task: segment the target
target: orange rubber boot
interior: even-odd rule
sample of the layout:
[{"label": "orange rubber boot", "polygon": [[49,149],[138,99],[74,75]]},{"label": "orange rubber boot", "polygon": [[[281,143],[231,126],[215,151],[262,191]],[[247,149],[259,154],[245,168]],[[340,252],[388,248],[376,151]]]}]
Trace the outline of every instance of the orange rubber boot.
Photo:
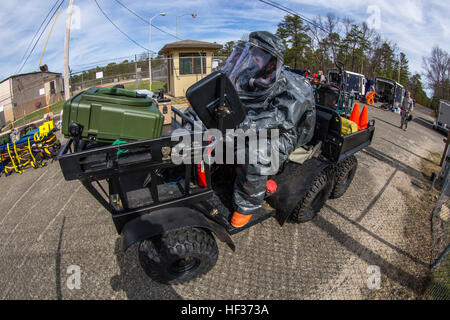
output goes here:
[{"label": "orange rubber boot", "polygon": [[231,221],[232,226],[237,227],[242,227],[246,225],[250,220],[252,216],[251,214],[247,215],[240,214],[236,210],[233,214]]}]

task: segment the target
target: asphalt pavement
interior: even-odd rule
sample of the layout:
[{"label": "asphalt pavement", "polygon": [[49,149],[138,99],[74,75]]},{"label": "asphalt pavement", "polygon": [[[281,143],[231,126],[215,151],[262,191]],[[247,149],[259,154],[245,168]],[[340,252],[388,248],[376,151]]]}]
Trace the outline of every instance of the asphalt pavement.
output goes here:
[{"label": "asphalt pavement", "polygon": [[[376,121],[375,137],[371,146],[357,155],[359,165],[354,181],[344,196],[335,200],[329,200],[317,217],[308,223],[279,225],[273,218],[232,237],[237,249],[234,253],[224,244],[218,241],[219,257],[216,265],[207,275],[186,284],[172,286],[155,283],[147,277],[139,265],[136,244],[124,253],[120,236],[116,232],[108,212],[76,181],[65,182],[57,162],[49,162],[46,167],[0,178],[0,299],[332,299],[413,298],[417,297],[426,278],[429,263],[427,252],[430,244],[427,235],[412,242],[404,230],[411,218],[408,208],[409,195],[417,199],[424,191],[414,185],[425,180],[420,165],[430,159],[430,153],[442,153],[444,136],[432,129],[432,119],[427,109],[416,108],[407,131],[400,130],[400,115],[370,106],[368,118]],[[380,270],[380,290],[367,284],[373,270]],[[80,270],[80,283],[75,282],[73,270]],[[426,225],[423,230],[417,230],[417,234],[426,233]]]}]

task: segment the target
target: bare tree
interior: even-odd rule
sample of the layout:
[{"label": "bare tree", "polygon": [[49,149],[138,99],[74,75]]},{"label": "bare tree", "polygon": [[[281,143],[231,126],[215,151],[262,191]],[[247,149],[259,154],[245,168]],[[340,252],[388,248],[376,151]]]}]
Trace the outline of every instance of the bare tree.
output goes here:
[{"label": "bare tree", "polygon": [[450,59],[449,55],[445,50],[441,49],[437,46],[432,49],[430,57],[423,57],[423,67],[426,71],[424,73],[428,88],[432,89],[435,97],[448,100],[450,99],[450,82],[449,78],[450,72]]},{"label": "bare tree", "polygon": [[338,18],[334,15],[332,14],[328,14],[327,17],[325,25],[325,29],[327,30],[328,34],[327,40],[326,43],[330,52],[330,59],[333,63],[336,61],[339,48],[339,41],[340,43],[339,34],[340,33],[339,26],[339,22]]}]

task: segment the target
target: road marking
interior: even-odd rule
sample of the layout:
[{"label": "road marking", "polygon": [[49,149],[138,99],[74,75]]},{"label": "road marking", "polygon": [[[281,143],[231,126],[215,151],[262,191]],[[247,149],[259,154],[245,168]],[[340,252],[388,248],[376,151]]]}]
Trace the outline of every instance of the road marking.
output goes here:
[{"label": "road marking", "polygon": [[53,219],[52,219],[44,230],[39,236],[37,240],[38,241],[39,241],[43,238],[42,237],[44,234],[57,218],[65,209],[66,207],[72,199],[77,193],[82,186],[83,185],[79,185],[77,189],[74,191],[66,202]]},{"label": "road marking", "polygon": [[[6,248],[6,247],[9,242],[9,240],[17,229],[19,225],[23,222],[24,218],[29,215],[36,206],[41,203],[44,199],[41,199],[32,206],[28,211],[28,212],[23,215],[22,216],[20,220],[13,229],[8,237],[4,242],[4,248]],[[53,191],[64,179],[62,177],[59,182],[56,184],[52,186],[50,185],[42,192],[45,193],[49,190],[49,189],[51,186]]]},{"label": "road marking", "polygon": [[44,174],[48,172],[48,168],[46,171],[42,173],[40,177],[31,184],[31,185],[22,195],[14,204],[8,211],[4,217],[3,218],[1,222],[0,220],[0,225],[2,225],[4,221],[9,215],[15,207],[25,196],[34,186],[43,176]]},{"label": "road marking", "polygon": [[[27,259],[33,251],[34,246],[41,240],[44,234],[53,223],[56,219],[64,210],[67,206],[68,204],[73,198],[77,193],[82,186],[81,183],[78,188],[73,192],[69,198],[58,212],[54,218],[49,223],[37,239],[37,241],[33,243],[32,247],[23,259],[21,263],[18,267],[17,269],[21,269],[26,261]],[[7,284],[8,288],[5,292],[2,298],[4,300],[6,296],[7,296],[13,285],[9,286],[8,286],[11,282],[11,281],[15,280],[15,277],[9,280]],[[21,274],[17,271],[17,270],[16,271],[15,275]]]},{"label": "road marking", "polygon": [[293,253],[294,251],[293,258],[293,266],[296,267],[297,265],[297,254],[299,238],[299,225],[295,226],[293,240]]}]

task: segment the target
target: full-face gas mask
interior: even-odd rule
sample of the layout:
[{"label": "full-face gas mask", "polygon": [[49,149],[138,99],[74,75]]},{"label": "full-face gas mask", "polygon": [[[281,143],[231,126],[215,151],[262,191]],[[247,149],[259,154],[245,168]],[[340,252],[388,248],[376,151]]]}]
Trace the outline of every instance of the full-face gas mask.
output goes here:
[{"label": "full-face gas mask", "polygon": [[253,43],[242,43],[235,47],[222,70],[226,73],[234,85],[238,94],[243,95],[256,96],[264,94],[272,87],[280,75],[282,63],[276,56]]}]

